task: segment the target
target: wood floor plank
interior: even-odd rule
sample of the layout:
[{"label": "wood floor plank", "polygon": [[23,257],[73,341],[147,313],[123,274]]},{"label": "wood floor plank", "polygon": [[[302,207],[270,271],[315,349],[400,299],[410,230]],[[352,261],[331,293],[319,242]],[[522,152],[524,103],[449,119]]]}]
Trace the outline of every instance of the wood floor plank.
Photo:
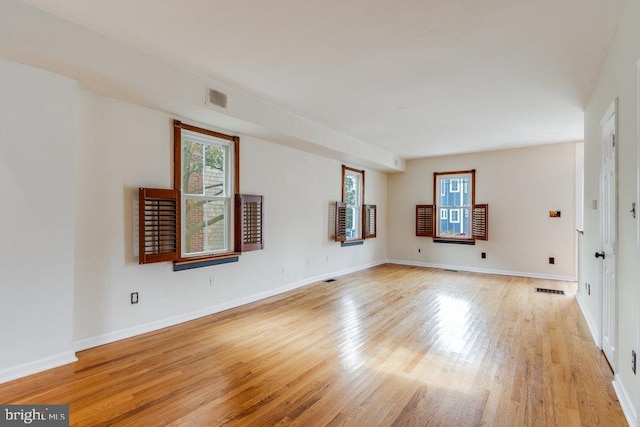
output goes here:
[{"label": "wood floor plank", "polygon": [[[336,282],[315,284],[249,305],[165,329],[78,353],[79,362],[0,385],[0,403],[70,404],[71,425],[158,426],[199,426],[204,425],[255,426],[392,426],[456,425],[473,426],[570,426],[589,425],[626,426],[626,422],[611,385],[612,374],[602,354],[595,347],[575,300],[575,283],[469,273],[393,265],[385,265],[340,277]],[[533,287],[565,290],[566,295],[534,293]]]}]

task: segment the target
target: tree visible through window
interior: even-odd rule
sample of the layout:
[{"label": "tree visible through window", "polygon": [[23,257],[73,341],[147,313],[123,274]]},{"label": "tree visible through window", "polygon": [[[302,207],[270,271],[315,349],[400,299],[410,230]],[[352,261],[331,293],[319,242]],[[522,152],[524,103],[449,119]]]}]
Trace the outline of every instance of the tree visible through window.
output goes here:
[{"label": "tree visible through window", "polygon": [[341,242],[343,246],[350,246],[363,244],[364,239],[376,238],[377,234],[377,206],[373,204],[365,204],[365,171],[352,168],[342,165],[342,201],[336,202],[335,219],[335,240]]},{"label": "tree visible through window", "polygon": [[239,194],[239,138],[210,130],[185,124],[174,119],[174,189],[140,188],[138,212],[139,228],[138,240],[139,246],[139,260],[141,264],[166,261],[174,261],[174,271],[236,261],[240,252],[264,249],[263,224],[264,201],[262,196]]},{"label": "tree visible through window", "polygon": [[350,168],[343,166],[343,201],[346,205],[346,240],[362,239],[362,210],[364,187],[364,171]]}]

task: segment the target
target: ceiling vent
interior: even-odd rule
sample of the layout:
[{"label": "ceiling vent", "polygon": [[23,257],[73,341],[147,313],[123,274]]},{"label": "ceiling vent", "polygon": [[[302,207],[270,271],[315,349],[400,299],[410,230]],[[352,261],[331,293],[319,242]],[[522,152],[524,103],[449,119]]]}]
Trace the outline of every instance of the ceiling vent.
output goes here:
[{"label": "ceiling vent", "polygon": [[227,108],[227,95],[211,88],[207,88],[206,97],[206,102],[204,102],[208,105],[213,106],[225,109]]}]

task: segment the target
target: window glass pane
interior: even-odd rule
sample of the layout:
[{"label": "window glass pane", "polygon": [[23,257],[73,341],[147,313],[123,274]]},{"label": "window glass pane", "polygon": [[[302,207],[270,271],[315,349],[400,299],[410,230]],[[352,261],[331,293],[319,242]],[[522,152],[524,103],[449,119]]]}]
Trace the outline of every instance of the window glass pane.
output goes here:
[{"label": "window glass pane", "polygon": [[184,141],[183,143],[182,176],[182,188],[184,194],[200,195],[204,194],[203,183],[204,185],[203,172],[203,155],[204,145],[199,143],[188,141]]},{"label": "window glass pane", "polygon": [[458,177],[456,178],[439,178],[441,185],[441,192],[438,205],[442,206],[459,207],[465,206],[467,207],[471,205],[471,191],[470,193],[471,185],[471,177]]},{"label": "window glass pane", "polygon": [[359,236],[360,224],[360,209],[355,207],[346,207],[346,235],[347,239],[356,238],[361,237]]},{"label": "window glass pane", "polygon": [[364,171],[350,169],[343,166],[343,201],[346,205],[346,240],[362,238],[362,219],[361,219],[363,199]]},{"label": "window glass pane", "polygon": [[206,145],[205,150],[204,175],[204,186],[205,194],[209,196],[227,196],[227,190],[225,185],[226,179],[225,180],[226,174],[224,168],[226,153],[226,149],[223,147],[211,145]]},{"label": "window glass pane", "polygon": [[186,202],[184,218],[185,230],[183,245],[185,249],[185,254],[194,254],[204,252],[220,251],[226,249],[226,235],[225,231],[226,225],[226,201],[222,200],[206,201],[208,200],[187,199]]},{"label": "window glass pane", "polygon": [[343,201],[349,205],[355,205],[359,204],[358,198],[359,186],[359,181],[357,176],[353,175],[346,175],[345,178],[345,184],[344,182],[345,187],[344,191],[345,195],[345,200]]},{"label": "window glass pane", "polygon": [[457,208],[453,209],[445,208],[439,208],[440,212],[439,229],[439,236],[446,238],[469,238],[470,234],[469,208]]},{"label": "window glass pane", "polygon": [[440,194],[436,197],[437,221],[436,233],[437,237],[456,239],[471,239],[471,205],[473,198],[472,194],[473,186],[473,173],[458,173],[436,174],[436,188],[440,188]]}]

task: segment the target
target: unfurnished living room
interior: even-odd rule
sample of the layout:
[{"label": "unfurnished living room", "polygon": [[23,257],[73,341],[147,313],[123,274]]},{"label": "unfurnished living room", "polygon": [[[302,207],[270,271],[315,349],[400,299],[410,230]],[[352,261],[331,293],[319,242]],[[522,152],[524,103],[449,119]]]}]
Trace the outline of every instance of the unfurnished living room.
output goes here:
[{"label": "unfurnished living room", "polygon": [[283,1],[0,0],[0,237],[0,425],[234,426],[478,426],[639,426],[640,388],[635,357],[640,348],[640,130],[640,0]]}]

